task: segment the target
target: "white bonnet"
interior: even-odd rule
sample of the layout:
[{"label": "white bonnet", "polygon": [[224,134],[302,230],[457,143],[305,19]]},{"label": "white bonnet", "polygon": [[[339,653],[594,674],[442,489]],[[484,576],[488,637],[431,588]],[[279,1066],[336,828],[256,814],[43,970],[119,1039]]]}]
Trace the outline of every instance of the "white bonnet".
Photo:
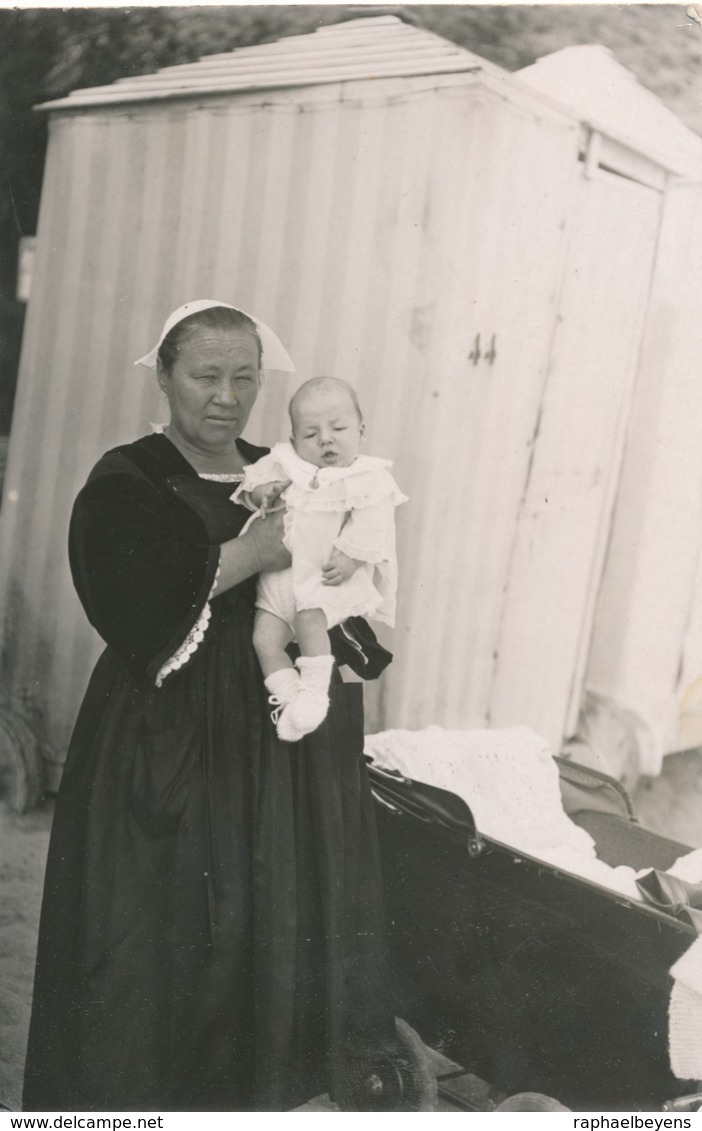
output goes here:
[{"label": "white bonnet", "polygon": [[165,337],[176,324],[191,315],[210,308],[219,307],[236,310],[250,318],[255,325],[260,338],[263,351],[263,371],[274,370],[285,372],[295,372],[295,366],[285,348],[277,336],[265,323],[242,309],[221,301],[213,300],[195,300],[184,304],[170,314],[166,320],[157,343],[148,353],[136,361],[134,365],[142,365],[152,369],[156,367],[158,351]]}]

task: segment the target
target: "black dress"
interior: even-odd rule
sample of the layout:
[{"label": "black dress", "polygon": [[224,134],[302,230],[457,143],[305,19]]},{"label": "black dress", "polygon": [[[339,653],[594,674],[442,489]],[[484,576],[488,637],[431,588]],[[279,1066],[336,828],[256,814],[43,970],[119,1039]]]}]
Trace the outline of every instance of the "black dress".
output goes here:
[{"label": "black dress", "polygon": [[[382,913],[373,807],[364,768],[361,688],[334,678],[330,714],[321,728],[296,745],[277,740],[252,642],[255,577],[212,599],[210,624],[187,662],[156,687],[156,675],[197,624],[215,579],[220,544],[238,534],[248,514],[228,500],[233,486],[201,479],[165,436],[154,435],[110,452],[97,464],[76,502],[71,525],[70,556],[75,585],[88,617],[107,643],[89,684],[70,746],[55,811],[43,902],[24,1092],[24,1110],[285,1110],[333,1088],[346,1057],[393,1039],[393,1016],[382,965]],[[264,452],[241,441],[240,450],[251,461]]]}]

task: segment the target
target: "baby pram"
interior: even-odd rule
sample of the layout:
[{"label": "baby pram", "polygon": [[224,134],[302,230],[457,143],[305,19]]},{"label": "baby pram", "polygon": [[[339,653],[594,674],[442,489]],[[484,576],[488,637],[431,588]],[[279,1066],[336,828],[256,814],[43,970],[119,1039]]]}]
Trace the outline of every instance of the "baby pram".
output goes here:
[{"label": "baby pram", "polygon": [[[697,1108],[676,1098],[701,1090],[694,1081],[681,1081],[672,1074],[668,1056],[668,1006],[672,981],[668,970],[697,937],[690,919],[633,900],[520,853],[481,835],[465,802],[453,794],[369,766],[377,806],[392,960],[400,983],[404,1015],[426,1042],[504,1093],[538,1092],[551,1096],[574,1110],[660,1110],[666,1103]],[[626,793],[613,778],[557,758],[565,811],[594,838],[599,858],[609,864],[664,870],[689,849],[639,826]]]}]

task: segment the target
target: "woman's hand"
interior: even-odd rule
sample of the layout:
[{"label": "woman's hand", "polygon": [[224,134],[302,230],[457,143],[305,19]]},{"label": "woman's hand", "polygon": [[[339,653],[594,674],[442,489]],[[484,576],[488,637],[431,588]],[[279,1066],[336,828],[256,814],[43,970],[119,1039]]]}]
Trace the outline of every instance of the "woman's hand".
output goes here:
[{"label": "woman's hand", "polygon": [[362,563],[352,558],[335,548],[327,564],[322,568],[323,581],[324,585],[338,586],[350,578]]},{"label": "woman's hand", "polygon": [[220,572],[213,595],[215,597],[246,580],[250,577],[263,571],[276,571],[290,567],[291,561],[290,555],[283,543],[284,521],[282,513],[268,515],[266,520],[255,518],[246,533],[223,544],[220,551]]},{"label": "woman's hand", "polygon": [[277,571],[287,568],[291,565],[291,555],[283,543],[284,525],[284,518],[283,513],[277,512],[273,513],[269,512],[268,518],[255,519],[244,538],[251,537],[255,546],[260,564],[257,572],[268,571]]}]

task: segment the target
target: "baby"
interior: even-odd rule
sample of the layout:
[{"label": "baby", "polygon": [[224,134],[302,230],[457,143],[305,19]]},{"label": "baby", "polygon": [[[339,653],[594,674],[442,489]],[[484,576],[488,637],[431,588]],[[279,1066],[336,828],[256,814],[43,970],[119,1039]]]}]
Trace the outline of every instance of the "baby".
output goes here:
[{"label": "baby", "polygon": [[[350,384],[334,378],[322,377],[306,381],[293,396],[289,408],[292,432],[291,442],[276,445],[269,454],[245,469],[245,479],[231,498],[265,514],[285,506],[284,541],[292,556],[292,566],[287,570],[259,575],[253,641],[274,710],[272,715],[280,739],[292,742],[315,730],[327,716],[333,659],[327,630],[350,616],[365,615],[393,625],[397,582],[394,522],[394,508],[405,500],[389,471],[390,461],[359,454],[365,427],[356,395]],[[302,653],[294,666],[285,648],[295,639]]]}]

